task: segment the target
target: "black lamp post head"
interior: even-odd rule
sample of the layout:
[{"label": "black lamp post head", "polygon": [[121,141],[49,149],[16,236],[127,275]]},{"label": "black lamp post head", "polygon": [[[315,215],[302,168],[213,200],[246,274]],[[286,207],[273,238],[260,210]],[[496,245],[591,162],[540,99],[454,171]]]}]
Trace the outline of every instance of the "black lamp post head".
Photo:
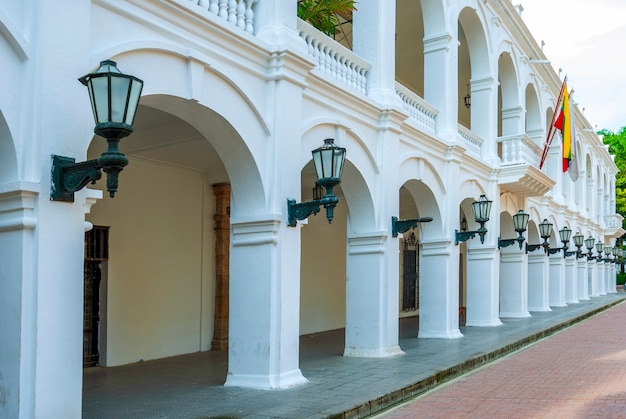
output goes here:
[{"label": "black lamp post head", "polygon": [[75,192],[83,188],[89,183],[94,183],[101,178],[101,171],[107,172],[107,190],[112,198],[117,191],[119,174],[128,163],[126,156],[119,151],[119,140],[133,132],[133,124],[144,82],[134,76],[121,73],[113,60],[103,60],[98,69],[78,79],[84,85],[88,88],[91,106],[95,122],[94,133],[105,138],[108,144],[108,149],[97,159],[76,163],[73,158],[53,155],[51,191],[51,200],[73,202]]}]

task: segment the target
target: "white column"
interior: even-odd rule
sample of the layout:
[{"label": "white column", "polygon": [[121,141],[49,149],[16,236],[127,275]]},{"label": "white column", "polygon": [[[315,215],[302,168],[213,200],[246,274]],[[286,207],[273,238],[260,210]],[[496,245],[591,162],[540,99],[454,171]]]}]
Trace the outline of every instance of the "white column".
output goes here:
[{"label": "white column", "polygon": [[399,98],[395,92],[395,20],[396,2],[385,0],[371,0],[358,2],[358,10],[353,13],[353,51],[358,55],[371,63],[372,67],[368,73],[369,91],[369,96],[384,104],[393,103],[401,104]]},{"label": "white column", "polygon": [[[396,276],[388,277],[387,270],[388,256],[391,252],[385,251],[391,242],[397,250],[397,242],[382,235],[352,237],[348,238],[348,248],[346,294],[346,323],[344,356],[371,357],[379,358],[399,355],[403,353],[398,344],[398,304],[399,286]],[[397,264],[397,258],[392,263]]]},{"label": "white column", "polygon": [[35,215],[37,193],[37,185],[15,185],[16,190],[0,190],[0,276],[0,319],[3,319],[0,328],[0,341],[2,345],[0,352],[0,418],[24,418],[35,417],[35,380],[37,343],[36,338],[37,295],[36,244],[34,232],[37,222]]},{"label": "white column", "polygon": [[614,263],[612,264],[611,265],[611,272],[609,278],[609,285],[608,292],[613,293],[617,293],[616,284],[617,265],[618,264]]},{"label": "white column", "polygon": [[596,279],[598,290],[598,294],[601,295],[606,295],[606,264],[602,261],[597,261],[596,266],[597,264],[597,281]]},{"label": "white column", "polygon": [[288,227],[283,219],[231,220],[230,276],[228,376],[225,385],[263,389],[278,389],[291,387],[306,382],[299,368],[299,319],[300,283],[299,279],[300,259],[300,230],[285,231]]},{"label": "white column", "polygon": [[458,71],[457,62],[458,44],[449,33],[443,33],[436,36],[424,39],[424,99],[440,110],[437,119],[437,129],[439,134],[449,137],[457,137],[458,127],[457,87]]},{"label": "white column", "polygon": [[577,277],[578,271],[577,260],[575,255],[565,258],[565,298],[567,304],[575,303],[579,303],[578,296],[578,284]]},{"label": "white column", "polygon": [[293,49],[306,53],[306,44],[303,39],[299,36],[297,29],[297,0],[262,0],[255,3],[254,14],[255,30],[256,36],[271,45],[273,49],[285,49],[287,46]]},{"label": "white column", "polygon": [[599,296],[598,279],[598,265],[597,261],[591,261],[588,266],[588,279],[589,283],[590,297],[595,297]]},{"label": "white column", "polygon": [[525,131],[524,122],[524,109],[520,106],[516,106],[511,108],[502,109],[502,130],[503,136],[517,134]]},{"label": "white column", "polygon": [[499,318],[499,255],[496,247],[489,247],[487,244],[481,245],[477,235],[468,247],[467,268],[467,301],[466,326],[498,326],[502,324]]},{"label": "white column", "polygon": [[565,285],[564,272],[565,268],[564,259],[561,252],[549,256],[549,304],[553,307],[562,307],[566,306],[565,297]]},{"label": "white column", "polygon": [[500,161],[497,152],[497,141],[488,141],[488,139],[496,137],[497,133],[497,111],[496,113],[497,104],[498,80],[490,75],[482,77],[472,78],[470,82],[473,112],[471,112],[471,130],[485,141],[483,145],[483,160],[490,162]]},{"label": "white column", "polygon": [[531,316],[528,310],[528,261],[526,253],[522,250],[519,250],[514,243],[514,249],[502,248],[500,254],[500,269],[499,273],[500,289],[500,317],[507,318],[522,318]]},{"label": "white column", "polygon": [[463,337],[459,329],[459,257],[458,248],[449,241],[421,241],[419,286],[420,292],[419,327],[419,338],[442,338],[451,339]]},{"label": "white column", "polygon": [[549,301],[549,268],[548,259],[542,249],[528,253],[528,293],[529,301],[528,303],[529,311],[551,311]]},{"label": "white column", "polygon": [[584,257],[579,258],[576,263],[577,267],[577,274],[576,278],[577,284],[577,295],[579,301],[589,300],[588,271],[588,263],[586,257],[582,256]]}]

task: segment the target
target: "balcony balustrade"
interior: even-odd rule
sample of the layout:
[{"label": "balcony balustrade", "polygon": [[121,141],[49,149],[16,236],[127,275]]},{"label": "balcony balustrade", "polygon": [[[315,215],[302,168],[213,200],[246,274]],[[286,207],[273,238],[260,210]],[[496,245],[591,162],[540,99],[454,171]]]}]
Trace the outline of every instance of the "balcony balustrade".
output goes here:
[{"label": "balcony balustrade", "polygon": [[413,122],[426,133],[435,134],[436,130],[436,118],[439,112],[436,108],[429,104],[422,98],[401,84],[396,82],[396,92],[400,98],[403,104],[403,108],[409,115],[409,120]]},{"label": "balcony balustrade", "polygon": [[299,35],[304,39],[307,45],[309,57],[310,55],[317,64],[316,69],[325,74],[340,82],[345,86],[366,95],[368,89],[367,78],[367,73],[371,68],[371,64],[367,62],[339,43],[324,34],[307,23],[299,19],[298,24]]},{"label": "balcony balustrade", "polygon": [[191,2],[214,14],[232,24],[244,30],[249,33],[254,33],[254,15],[253,6],[260,0],[188,0]]},{"label": "balcony balustrade", "polygon": [[542,151],[542,147],[538,146],[528,135],[524,134],[520,135],[501,137],[497,140],[501,145],[501,166],[506,166],[523,164],[527,164],[538,167]]},{"label": "balcony balustrade", "polygon": [[483,143],[485,141],[470,130],[463,126],[459,124],[458,127],[458,133],[463,140],[463,141],[468,153],[476,158],[480,159],[482,157],[482,153]]}]

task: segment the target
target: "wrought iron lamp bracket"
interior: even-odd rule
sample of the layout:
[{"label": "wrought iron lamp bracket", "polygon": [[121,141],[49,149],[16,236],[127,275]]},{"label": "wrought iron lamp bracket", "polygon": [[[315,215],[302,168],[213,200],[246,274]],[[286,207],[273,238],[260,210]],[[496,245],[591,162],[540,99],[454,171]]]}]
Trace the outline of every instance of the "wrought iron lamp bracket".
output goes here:
[{"label": "wrought iron lamp bracket", "polygon": [[331,223],[334,217],[334,207],[339,203],[339,198],[333,194],[331,188],[327,188],[327,195],[320,199],[298,203],[293,199],[289,198],[287,199],[288,213],[288,225],[291,227],[295,227],[298,220],[302,220],[307,218],[311,215],[317,214],[323,205],[326,210],[327,218],[329,223]]},{"label": "wrought iron lamp bracket", "polygon": [[392,236],[397,238],[398,233],[404,233],[409,230],[415,228],[420,223],[430,222],[434,219],[431,217],[423,217],[415,219],[403,220],[399,220],[398,217],[392,216]]}]

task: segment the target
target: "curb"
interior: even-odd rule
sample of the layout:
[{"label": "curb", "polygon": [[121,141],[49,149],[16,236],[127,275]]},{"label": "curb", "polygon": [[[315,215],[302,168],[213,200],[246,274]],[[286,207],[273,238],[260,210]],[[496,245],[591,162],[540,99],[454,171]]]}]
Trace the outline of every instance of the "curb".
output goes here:
[{"label": "curb", "polygon": [[439,371],[429,377],[367,402],[327,417],[329,419],[350,419],[365,418],[372,415],[381,413],[386,410],[424,393],[444,383],[496,360],[529,345],[589,318],[625,301],[620,299],[548,328],[488,353],[471,358],[466,361],[444,370]]}]

